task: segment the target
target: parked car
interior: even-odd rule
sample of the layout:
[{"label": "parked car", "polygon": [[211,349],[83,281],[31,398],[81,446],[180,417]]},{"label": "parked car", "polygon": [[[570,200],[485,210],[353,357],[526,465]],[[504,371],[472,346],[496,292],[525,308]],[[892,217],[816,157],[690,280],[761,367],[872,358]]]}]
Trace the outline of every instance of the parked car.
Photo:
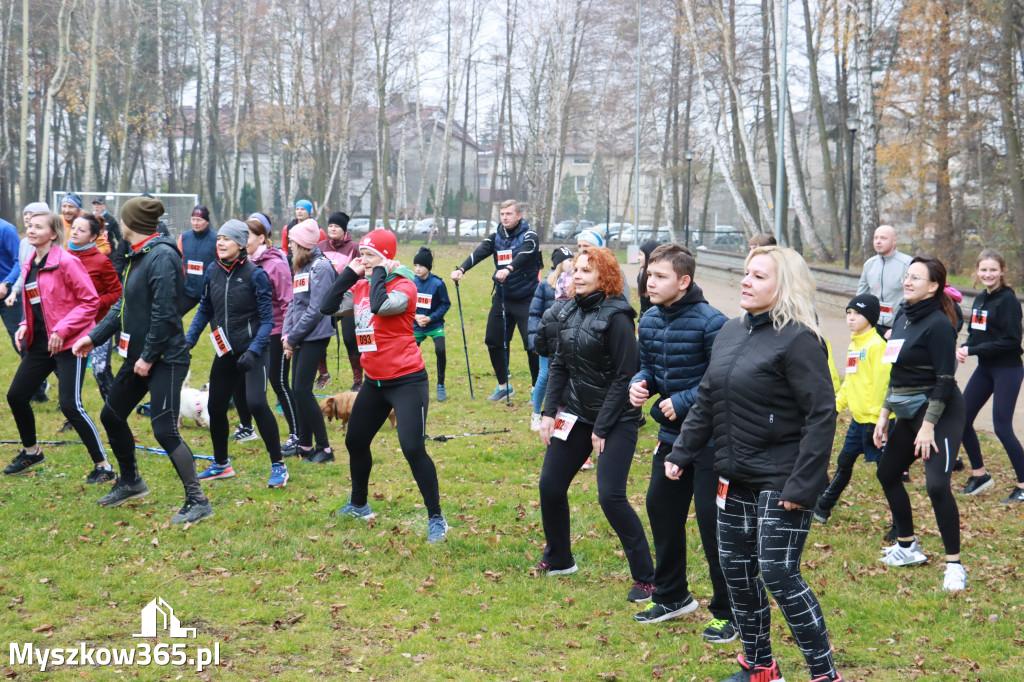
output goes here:
[{"label": "parked car", "polygon": [[369,218],[362,217],[360,218],[354,218],[350,220],[348,227],[349,231],[364,232],[368,232],[370,220]]},{"label": "parked car", "polygon": [[563,220],[556,224],[552,231],[552,238],[557,239],[565,239],[576,232],[592,228],[594,225],[593,221],[583,220]]},{"label": "parked car", "polygon": [[[636,228],[632,223],[614,222],[612,223],[601,223],[585,229],[590,229],[596,231],[604,237],[606,244],[611,244],[619,241],[619,236],[622,231],[627,231]],[[582,230],[576,230],[570,237],[570,241],[575,241],[578,235]]]},{"label": "parked car", "polygon": [[469,236],[482,239],[486,237],[497,229],[497,225],[494,221],[478,220],[461,220],[459,226],[459,232],[461,236]]},{"label": "parked car", "polygon": [[[424,236],[432,233],[436,235],[440,232],[434,225],[434,217],[429,217],[416,222],[413,228],[413,234]],[[447,224],[449,231],[453,230],[455,225],[455,219],[448,219]]]}]

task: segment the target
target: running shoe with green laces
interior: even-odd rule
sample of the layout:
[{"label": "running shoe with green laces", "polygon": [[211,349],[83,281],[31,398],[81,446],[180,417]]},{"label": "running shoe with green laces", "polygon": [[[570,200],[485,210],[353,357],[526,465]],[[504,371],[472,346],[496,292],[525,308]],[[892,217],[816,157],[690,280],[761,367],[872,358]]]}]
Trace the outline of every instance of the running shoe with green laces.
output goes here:
[{"label": "running shoe with green laces", "polygon": [[691,594],[687,594],[683,601],[663,604],[652,602],[643,610],[633,615],[636,622],[645,623],[654,623],[661,622],[679,617],[695,611],[699,605],[696,599],[695,600]]},{"label": "running shoe with green laces", "polygon": [[714,643],[727,643],[736,640],[738,636],[738,631],[734,624],[729,620],[716,618],[711,620],[702,632],[702,637],[707,641]]}]

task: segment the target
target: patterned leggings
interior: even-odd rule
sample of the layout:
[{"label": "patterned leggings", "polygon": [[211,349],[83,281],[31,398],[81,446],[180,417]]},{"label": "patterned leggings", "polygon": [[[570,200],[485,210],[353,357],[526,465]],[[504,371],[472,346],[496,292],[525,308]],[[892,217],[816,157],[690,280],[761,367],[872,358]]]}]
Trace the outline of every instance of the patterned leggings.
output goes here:
[{"label": "patterned leggings", "polygon": [[770,634],[770,602],[765,591],[766,586],[778,604],[807,663],[812,678],[823,676],[833,678],[836,674],[827,630],[819,602],[800,574],[801,555],[812,520],[812,511],[807,509],[787,511],[778,506],[781,492],[770,490],[757,491],[732,483],[729,488],[724,510],[719,510],[718,522],[719,554],[746,660],[752,666],[771,666],[772,656]]}]

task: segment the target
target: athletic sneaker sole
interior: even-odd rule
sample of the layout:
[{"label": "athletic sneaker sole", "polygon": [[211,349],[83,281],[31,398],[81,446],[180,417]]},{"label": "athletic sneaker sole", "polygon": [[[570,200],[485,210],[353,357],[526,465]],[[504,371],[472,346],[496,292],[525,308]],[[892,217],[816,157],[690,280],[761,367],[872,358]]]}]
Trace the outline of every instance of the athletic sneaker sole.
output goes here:
[{"label": "athletic sneaker sole", "polygon": [[960,494],[967,495],[977,495],[982,492],[994,486],[995,484],[995,480],[990,478],[988,481],[982,484],[969,493],[963,490],[959,490]]},{"label": "athletic sneaker sole", "polygon": [[215,480],[231,478],[236,476],[236,472],[232,471],[206,477],[199,477],[200,482]]},{"label": "athletic sneaker sole", "polygon": [[99,506],[110,507],[117,507],[130,500],[143,498],[149,494],[150,490],[146,490],[110,503],[104,503],[98,502]]},{"label": "athletic sneaker sole", "polygon": [[[640,623],[656,623],[674,619],[693,612],[699,608],[699,603],[695,598],[680,608],[666,613],[656,618],[646,619],[641,620],[634,618]],[[638,613],[644,613],[642,611]]]},{"label": "athletic sneaker sole", "polygon": [[578,571],[578,566],[574,564],[572,567],[564,569],[549,569],[547,572],[548,575],[553,576],[564,576],[573,574]]},{"label": "athletic sneaker sole", "polygon": [[708,635],[701,633],[704,640],[711,643],[720,644],[729,643],[735,641],[739,636],[737,630],[732,636],[727,638],[714,635]]}]

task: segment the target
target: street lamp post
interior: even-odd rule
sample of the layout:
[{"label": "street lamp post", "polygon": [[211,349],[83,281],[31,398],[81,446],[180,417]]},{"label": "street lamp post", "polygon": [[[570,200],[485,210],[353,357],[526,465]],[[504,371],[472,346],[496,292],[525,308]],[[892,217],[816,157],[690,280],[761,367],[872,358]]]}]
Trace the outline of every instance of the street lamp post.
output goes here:
[{"label": "street lamp post", "polygon": [[844,269],[849,269],[850,265],[851,238],[852,230],[852,216],[853,194],[854,189],[853,174],[854,141],[856,132],[859,125],[859,119],[854,117],[846,118],[846,125],[850,135],[850,140],[847,169],[848,175],[847,207],[846,216],[846,238],[844,262]]},{"label": "street lamp post", "polygon": [[685,150],[684,155],[687,162],[686,193],[685,207],[684,211],[685,237],[685,245],[688,249],[690,245],[690,222],[689,218],[690,206],[690,189],[691,167],[692,161],[695,153],[691,150]]}]

